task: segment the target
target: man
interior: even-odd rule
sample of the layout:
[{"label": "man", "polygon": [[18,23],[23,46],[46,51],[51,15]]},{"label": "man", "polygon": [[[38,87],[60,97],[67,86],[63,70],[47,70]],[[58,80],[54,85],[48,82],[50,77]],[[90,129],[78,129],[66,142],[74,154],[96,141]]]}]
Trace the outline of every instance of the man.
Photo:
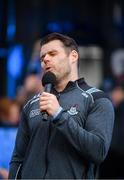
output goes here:
[{"label": "man", "polygon": [[[22,114],[22,119],[19,128],[15,148],[10,165],[10,169],[9,178],[36,179],[36,178],[43,179],[76,179],[95,178],[96,170],[99,165],[105,158],[109,148],[112,135],[114,116],[113,108],[111,102],[103,92],[95,88],[93,88],[87,85],[83,78],[78,80],[78,58],[79,54],[76,42],[70,37],[57,33],[53,33],[48,35],[41,40],[41,49],[40,53],[41,59],[41,63],[45,73],[49,71],[55,74],[57,81],[50,93],[44,92],[36,96],[27,103],[23,109]],[[49,116],[45,122],[41,112],[44,112],[45,110]]]}]

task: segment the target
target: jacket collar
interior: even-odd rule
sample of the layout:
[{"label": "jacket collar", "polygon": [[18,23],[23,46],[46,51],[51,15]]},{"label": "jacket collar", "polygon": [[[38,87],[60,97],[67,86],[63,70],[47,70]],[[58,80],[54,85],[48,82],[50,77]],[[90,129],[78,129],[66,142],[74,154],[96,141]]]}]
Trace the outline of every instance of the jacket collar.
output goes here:
[{"label": "jacket collar", "polygon": [[64,90],[60,92],[57,92],[55,88],[52,89],[52,92],[53,94],[62,93],[69,91],[75,88],[76,87],[76,83],[81,84],[86,84],[84,78],[81,78],[75,81],[69,81]]}]

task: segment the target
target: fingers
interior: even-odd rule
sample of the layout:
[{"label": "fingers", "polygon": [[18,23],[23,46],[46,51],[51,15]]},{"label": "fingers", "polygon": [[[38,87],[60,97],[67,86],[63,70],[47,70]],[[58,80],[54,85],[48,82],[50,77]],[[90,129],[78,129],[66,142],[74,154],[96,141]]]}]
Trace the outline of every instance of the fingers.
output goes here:
[{"label": "fingers", "polygon": [[45,92],[44,91],[40,97],[41,98],[47,98],[51,96],[52,94]]},{"label": "fingers", "polygon": [[59,104],[57,99],[55,95],[49,93],[43,92],[41,96],[40,97],[39,105],[40,107],[40,111],[46,111],[49,115],[53,115],[59,107]]},{"label": "fingers", "polygon": [[54,103],[54,95],[44,92],[43,93],[40,97],[40,103],[39,101],[40,105],[40,110],[42,111],[46,111],[44,110],[49,111],[51,109]]},{"label": "fingers", "polygon": [[47,109],[51,108],[52,104],[52,101],[48,100],[42,100],[41,102],[40,100],[40,105],[41,111],[47,110]]},{"label": "fingers", "polygon": [[44,92],[40,97],[40,104],[43,105],[51,104],[54,99],[54,95],[47,93]]}]

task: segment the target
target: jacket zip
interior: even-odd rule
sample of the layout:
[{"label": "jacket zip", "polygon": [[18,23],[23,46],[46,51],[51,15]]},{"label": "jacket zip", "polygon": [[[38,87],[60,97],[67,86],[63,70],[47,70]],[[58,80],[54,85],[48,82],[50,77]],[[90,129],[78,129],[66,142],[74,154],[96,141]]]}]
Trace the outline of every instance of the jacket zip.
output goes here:
[{"label": "jacket zip", "polygon": [[22,165],[23,164],[19,164],[19,167],[18,168],[14,179],[17,180],[18,174],[20,169]]}]

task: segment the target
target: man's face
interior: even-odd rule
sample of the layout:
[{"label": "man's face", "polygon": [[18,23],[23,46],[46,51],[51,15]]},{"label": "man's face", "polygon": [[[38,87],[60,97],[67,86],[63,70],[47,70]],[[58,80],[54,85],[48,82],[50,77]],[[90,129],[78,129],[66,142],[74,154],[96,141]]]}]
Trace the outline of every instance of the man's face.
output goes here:
[{"label": "man's face", "polygon": [[54,73],[56,76],[58,81],[62,80],[64,78],[68,77],[71,72],[71,55],[70,57],[71,52],[69,53],[68,51],[68,54],[65,50],[62,42],[58,40],[54,40],[50,42],[49,42],[41,47],[40,55],[41,59],[41,63],[42,67],[44,70],[44,72],[50,71]]}]

